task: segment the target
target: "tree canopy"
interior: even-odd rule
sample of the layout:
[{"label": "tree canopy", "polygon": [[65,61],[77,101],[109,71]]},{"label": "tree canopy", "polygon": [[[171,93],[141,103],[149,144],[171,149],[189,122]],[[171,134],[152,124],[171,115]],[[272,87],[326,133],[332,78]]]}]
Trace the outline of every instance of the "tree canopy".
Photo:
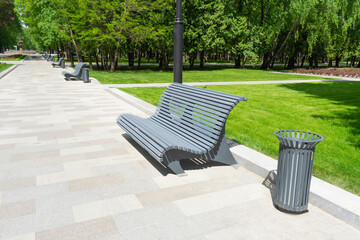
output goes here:
[{"label": "tree canopy", "polygon": [[[196,59],[200,59],[200,68],[207,61],[222,59],[235,61],[235,67],[240,67],[249,62],[260,62],[263,69],[271,68],[276,60],[285,61],[288,68],[295,68],[295,63],[302,65],[306,58],[313,67],[318,66],[319,61],[328,62],[329,66],[339,66],[340,61],[345,58],[350,59],[353,67],[360,57],[360,35],[359,30],[360,0],[242,0],[183,0],[184,42],[184,56],[193,68]],[[175,18],[175,0],[35,0],[15,0],[17,13],[24,22],[42,49],[69,55],[74,51],[79,60],[88,59],[92,68],[92,59],[95,59],[97,66],[106,70],[116,71],[119,56],[127,56],[130,66],[134,66],[135,56],[139,64],[142,57],[156,59],[162,69],[166,69],[172,59],[173,45],[173,22]],[[0,21],[0,28],[5,20],[17,18],[8,8],[12,1],[0,0],[1,6],[5,6]]]}]

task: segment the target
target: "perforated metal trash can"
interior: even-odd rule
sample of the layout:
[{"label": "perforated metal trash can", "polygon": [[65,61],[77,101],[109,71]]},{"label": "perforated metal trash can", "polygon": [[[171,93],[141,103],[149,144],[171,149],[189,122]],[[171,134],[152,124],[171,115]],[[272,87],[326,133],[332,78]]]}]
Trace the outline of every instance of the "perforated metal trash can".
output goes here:
[{"label": "perforated metal trash can", "polygon": [[315,146],[324,139],[322,136],[314,133],[304,131],[290,130],[281,130],[274,133],[278,138],[280,142],[279,151],[277,171],[276,190],[276,197],[274,201],[275,205],[279,210],[292,213],[302,213],[308,210],[309,193],[314,157]]}]

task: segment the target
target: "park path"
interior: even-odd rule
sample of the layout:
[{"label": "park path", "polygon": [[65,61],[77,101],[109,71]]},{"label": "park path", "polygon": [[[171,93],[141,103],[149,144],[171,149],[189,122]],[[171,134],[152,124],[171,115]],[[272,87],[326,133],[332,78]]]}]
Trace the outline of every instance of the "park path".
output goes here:
[{"label": "park path", "polygon": [[270,190],[262,184],[264,179],[242,167],[238,169],[213,164],[197,165],[190,161],[184,162],[183,167],[189,176],[180,178],[169,172],[149,156],[116,125],[116,118],[119,114],[128,112],[142,116],[147,115],[113,95],[100,85],[94,83],[86,84],[80,81],[66,82],[61,75],[62,69],[53,69],[48,62],[41,61],[26,61],[0,80],[0,239],[49,239],[54,240],[79,239],[197,239],[201,240],[226,239],[360,239],[360,231],[350,226],[310,204],[308,213],[300,215],[291,215],[280,212],[273,207]]}]

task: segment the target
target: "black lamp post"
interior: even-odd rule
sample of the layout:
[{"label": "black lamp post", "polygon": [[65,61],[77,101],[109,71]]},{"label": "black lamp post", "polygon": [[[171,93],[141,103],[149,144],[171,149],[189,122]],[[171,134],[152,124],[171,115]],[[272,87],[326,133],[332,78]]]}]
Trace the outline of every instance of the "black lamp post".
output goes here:
[{"label": "black lamp post", "polygon": [[173,81],[177,83],[182,83],[182,70],[183,66],[182,59],[183,39],[183,23],[181,18],[182,12],[182,0],[177,0],[176,3],[176,19],[174,23],[174,63],[173,67],[174,79]]}]

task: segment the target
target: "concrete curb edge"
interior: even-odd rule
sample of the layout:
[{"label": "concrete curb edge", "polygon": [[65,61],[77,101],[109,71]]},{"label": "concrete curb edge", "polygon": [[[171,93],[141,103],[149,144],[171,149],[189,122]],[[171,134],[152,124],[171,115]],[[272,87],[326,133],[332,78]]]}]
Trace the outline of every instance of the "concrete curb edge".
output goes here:
[{"label": "concrete curb edge", "polygon": [[1,72],[0,73],[0,79],[2,79],[4,77],[16,68],[18,65],[14,65],[9,68]]}]

